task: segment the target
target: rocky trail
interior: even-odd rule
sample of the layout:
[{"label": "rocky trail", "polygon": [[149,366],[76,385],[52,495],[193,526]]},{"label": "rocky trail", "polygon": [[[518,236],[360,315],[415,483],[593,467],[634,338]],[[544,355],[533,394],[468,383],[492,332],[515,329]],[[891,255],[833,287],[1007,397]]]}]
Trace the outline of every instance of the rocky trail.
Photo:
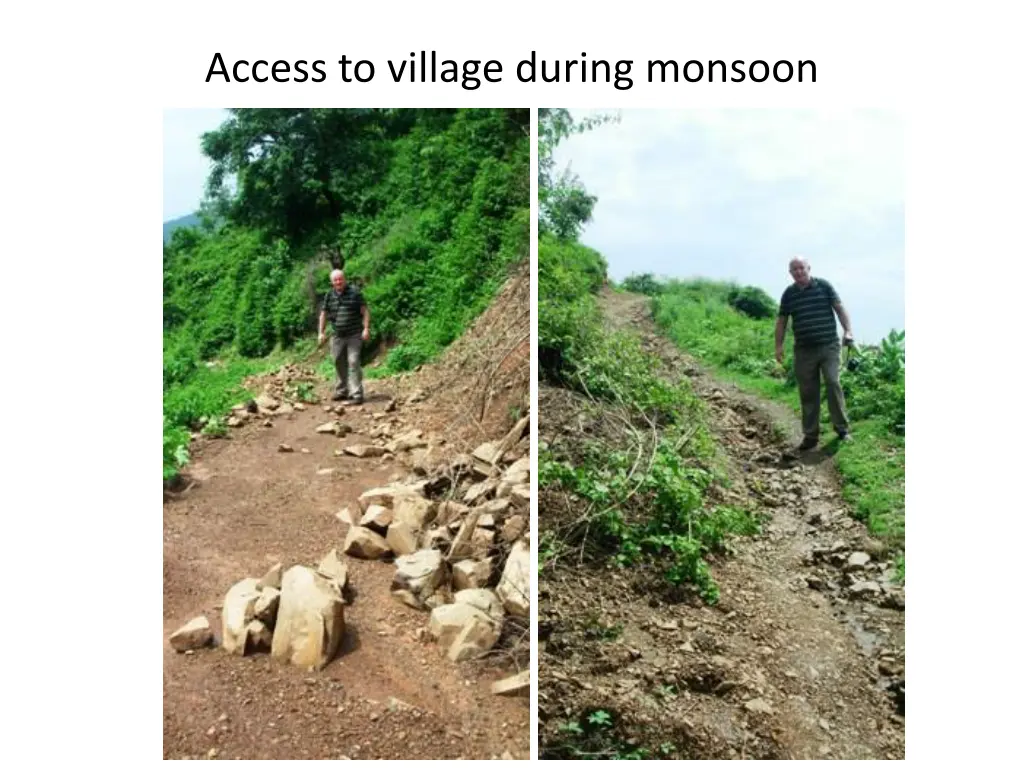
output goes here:
[{"label": "rocky trail", "polygon": [[[198,439],[181,488],[164,496],[164,759],[529,759],[529,416],[518,407],[528,400],[528,348],[519,341],[524,321],[514,311],[530,293],[526,281],[514,282],[440,365],[399,380],[366,381],[367,397],[362,406],[330,403],[328,386],[309,369],[291,366],[249,385],[264,394],[234,409],[226,439]],[[194,631],[178,633],[192,619]]]},{"label": "rocky trail", "polygon": [[[725,455],[732,484],[720,502],[754,504],[766,519],[758,536],[735,540],[733,554],[711,560],[711,571],[722,592],[715,606],[673,596],[656,573],[634,570],[562,569],[540,581],[540,727],[551,743],[559,740],[558,721],[603,709],[624,725],[626,745],[663,743],[666,754],[689,759],[898,759],[904,758],[904,596],[883,543],[872,539],[845,505],[825,450],[797,458],[787,450],[799,438],[797,415],[717,381],[656,331],[645,296],[608,292],[601,297],[609,325],[634,331],[668,377],[686,376],[708,405],[710,425]],[[561,390],[541,391],[541,440],[558,424],[547,424],[549,408],[557,409]]]}]

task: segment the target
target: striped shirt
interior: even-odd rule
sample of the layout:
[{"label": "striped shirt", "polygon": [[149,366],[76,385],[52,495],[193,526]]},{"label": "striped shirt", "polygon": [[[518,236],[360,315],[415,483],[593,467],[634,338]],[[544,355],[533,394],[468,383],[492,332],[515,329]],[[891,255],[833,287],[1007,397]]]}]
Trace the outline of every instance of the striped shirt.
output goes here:
[{"label": "striped shirt", "polygon": [[365,305],[365,301],[360,291],[349,282],[340,293],[333,289],[326,294],[322,303],[322,311],[326,313],[328,321],[332,323],[338,337],[350,337],[361,333],[363,327],[361,310]]},{"label": "striped shirt", "polygon": [[793,317],[794,346],[803,347],[824,345],[839,342],[833,305],[840,302],[838,295],[829,282],[820,278],[811,278],[810,284],[804,289],[794,283],[785,290],[782,296],[779,311],[780,316]]}]

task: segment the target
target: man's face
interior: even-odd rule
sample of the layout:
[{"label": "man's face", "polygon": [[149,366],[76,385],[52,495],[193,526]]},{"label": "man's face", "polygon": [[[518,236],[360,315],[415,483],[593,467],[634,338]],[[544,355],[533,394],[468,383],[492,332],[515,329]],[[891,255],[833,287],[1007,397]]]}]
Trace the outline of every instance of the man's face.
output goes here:
[{"label": "man's face", "polygon": [[335,275],[332,279],[332,284],[335,290],[340,291],[344,290],[345,284],[345,277],[342,275]]},{"label": "man's face", "polygon": [[809,268],[805,262],[799,261],[795,261],[790,264],[789,271],[795,283],[802,287],[806,286],[810,281]]}]

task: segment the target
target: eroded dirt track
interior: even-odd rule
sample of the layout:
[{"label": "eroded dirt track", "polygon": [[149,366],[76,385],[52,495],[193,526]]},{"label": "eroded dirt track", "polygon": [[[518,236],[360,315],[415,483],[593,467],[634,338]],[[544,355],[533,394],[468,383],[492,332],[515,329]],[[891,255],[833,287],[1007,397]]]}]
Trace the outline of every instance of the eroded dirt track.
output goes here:
[{"label": "eroded dirt track", "polygon": [[[817,452],[798,459],[785,450],[798,424],[794,414],[718,382],[655,331],[645,297],[607,292],[602,300],[609,325],[638,333],[646,350],[662,363],[665,377],[686,377],[708,405],[708,417],[733,483],[720,501],[757,507],[767,520],[760,535],[736,541],[734,554],[712,561],[712,573],[722,592],[714,608],[671,594],[657,574],[640,570],[560,569],[540,580],[541,689],[541,728],[557,742],[559,724],[593,710],[609,711],[636,743],[664,744],[672,756],[695,759],[902,759],[904,755],[903,688],[903,594],[881,543],[872,540],[843,503],[827,454]],[[557,413],[572,409],[563,390],[541,389],[541,440],[555,437],[559,421],[582,417]],[[544,531],[543,493],[539,528]]]}]

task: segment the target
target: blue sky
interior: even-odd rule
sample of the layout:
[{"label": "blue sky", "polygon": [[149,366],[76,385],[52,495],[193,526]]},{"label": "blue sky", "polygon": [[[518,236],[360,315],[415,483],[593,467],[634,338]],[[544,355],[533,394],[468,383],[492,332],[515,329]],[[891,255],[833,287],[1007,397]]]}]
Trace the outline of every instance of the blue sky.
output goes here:
[{"label": "blue sky", "polygon": [[[567,139],[556,149],[555,160],[562,169],[568,164],[598,201],[592,219],[580,239],[604,254],[614,280],[641,271],[681,278],[700,276],[758,285],[777,298],[790,282],[787,261],[797,254],[810,260],[812,275],[830,280],[849,310],[857,339],[875,343],[892,328],[904,328],[904,198],[902,126],[898,115],[876,111],[718,110],[615,110],[622,120]],[[572,110],[579,117],[589,110]]]},{"label": "blue sky", "polygon": [[199,142],[202,133],[216,128],[229,116],[225,109],[177,109],[164,111],[163,129],[164,139],[163,220],[167,221],[197,211],[205,190],[205,184],[209,169],[209,161],[201,154]]}]

